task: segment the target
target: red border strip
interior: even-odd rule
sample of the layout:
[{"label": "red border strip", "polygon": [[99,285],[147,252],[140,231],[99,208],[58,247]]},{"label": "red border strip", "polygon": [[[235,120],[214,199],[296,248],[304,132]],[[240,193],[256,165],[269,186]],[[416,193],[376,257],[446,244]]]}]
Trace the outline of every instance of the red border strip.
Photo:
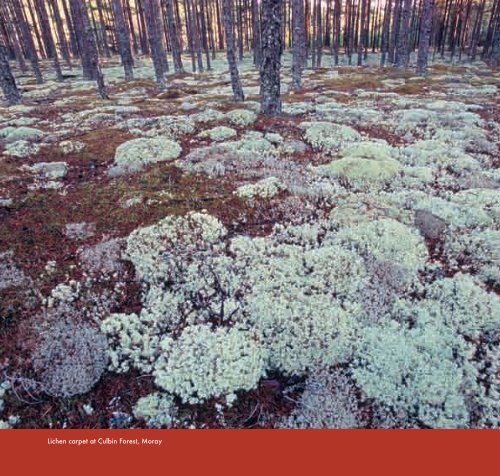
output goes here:
[{"label": "red border strip", "polygon": [[[307,475],[343,474],[426,474],[452,475],[498,474],[499,466],[497,453],[500,446],[500,430],[463,430],[455,431],[417,430],[349,430],[343,431],[283,430],[113,430],[0,430],[1,465],[3,474],[65,474],[173,474],[211,474],[235,476],[244,473]],[[110,439],[119,441],[120,437],[126,440],[140,439],[140,444],[105,444]],[[161,445],[142,444],[142,439],[162,440]],[[69,444],[69,440],[85,440],[80,446]],[[48,444],[55,439],[66,440],[66,444]]]}]

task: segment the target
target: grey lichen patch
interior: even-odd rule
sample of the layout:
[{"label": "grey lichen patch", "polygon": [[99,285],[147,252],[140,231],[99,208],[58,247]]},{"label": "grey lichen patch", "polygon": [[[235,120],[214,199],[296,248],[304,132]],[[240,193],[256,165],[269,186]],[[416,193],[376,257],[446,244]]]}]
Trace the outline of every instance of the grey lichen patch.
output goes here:
[{"label": "grey lichen patch", "polygon": [[126,142],[118,147],[115,154],[114,166],[108,170],[108,175],[112,177],[137,172],[142,170],[148,165],[165,161],[171,161],[179,157],[182,151],[180,145],[176,142],[170,139],[163,137],[155,137],[153,138],[146,138],[136,139]]},{"label": "grey lichen patch", "polygon": [[324,152],[328,154],[332,154],[338,151],[343,146],[361,140],[361,135],[354,129],[350,127],[329,122],[301,122],[300,127],[305,130],[304,139],[316,149]]},{"label": "grey lichen patch", "polygon": [[234,129],[224,126],[220,126],[204,131],[199,133],[199,137],[204,138],[208,138],[216,142],[220,142],[234,137],[238,134]]}]

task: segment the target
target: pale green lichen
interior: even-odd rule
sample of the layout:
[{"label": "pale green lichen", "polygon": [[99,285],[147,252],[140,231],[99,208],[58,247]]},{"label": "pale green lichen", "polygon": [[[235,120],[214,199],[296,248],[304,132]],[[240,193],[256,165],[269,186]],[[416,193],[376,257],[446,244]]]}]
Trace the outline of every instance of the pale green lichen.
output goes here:
[{"label": "pale green lichen", "polygon": [[342,147],[353,142],[357,142],[361,140],[361,135],[354,129],[350,127],[329,122],[301,122],[300,127],[305,130],[304,139],[316,149],[320,150],[326,153],[332,154],[337,151]]},{"label": "pale green lichen", "polygon": [[180,145],[176,142],[164,137],[147,138],[136,139],[126,142],[118,147],[115,154],[115,166],[107,172],[111,175],[119,175],[122,173],[130,173],[140,171],[147,165],[165,161],[171,161],[179,157],[182,151]]},{"label": "pale green lichen", "polygon": [[7,142],[13,142],[21,140],[27,141],[31,141],[41,139],[45,135],[44,132],[39,129],[28,127],[23,126],[21,127],[7,127],[0,130],[0,138],[4,139]]},{"label": "pale green lichen", "polygon": [[470,417],[463,389],[468,380],[467,372],[454,354],[464,355],[466,351],[466,344],[456,337],[448,330],[438,327],[430,326],[409,328],[391,321],[377,327],[365,328],[359,341],[356,361],[353,367],[353,374],[359,386],[369,398],[374,398],[386,405],[405,411],[420,424],[435,428],[463,428],[468,426]]},{"label": "pale green lichen", "polygon": [[255,198],[272,198],[286,188],[281,184],[277,178],[273,177],[268,177],[268,178],[261,180],[254,184],[250,184],[238,187],[238,188],[235,192],[238,197],[246,199],[251,200]]},{"label": "pale green lichen", "polygon": [[352,227],[343,229],[329,237],[331,241],[356,252],[363,256],[372,256],[380,261],[393,261],[409,271],[416,272],[424,267],[428,254],[423,238],[414,230],[393,219],[381,219],[370,222],[362,223]]},{"label": "pale green lichen", "polygon": [[134,416],[145,420],[148,427],[151,428],[171,428],[178,422],[177,417],[177,407],[172,396],[167,394],[159,393],[153,393],[139,399],[133,409]]},{"label": "pale green lichen", "polygon": [[154,374],[156,384],[169,392],[179,395],[183,401],[193,403],[205,400],[210,397],[230,394],[236,390],[248,390],[255,387],[258,382],[265,374],[266,353],[264,347],[260,346],[256,335],[246,330],[235,328],[228,328],[220,327],[213,330],[207,324],[187,327],[176,340],[166,336],[161,342],[162,354],[155,366]]},{"label": "pale green lichen", "polygon": [[203,131],[199,135],[199,137],[204,138],[209,138],[214,141],[218,142],[223,141],[227,139],[235,137],[237,134],[235,130],[231,128],[224,126],[219,126],[217,127]]},{"label": "pale green lichen", "polygon": [[393,179],[402,170],[399,162],[393,159],[379,160],[368,159],[360,157],[346,157],[341,159],[333,161],[329,164],[316,167],[315,170],[321,176],[332,178],[336,178],[343,184],[360,189],[370,189],[382,187]]},{"label": "pale green lichen", "polygon": [[251,110],[241,109],[237,109],[231,111],[226,114],[226,116],[230,123],[239,126],[247,126],[254,123],[257,119],[257,114]]}]

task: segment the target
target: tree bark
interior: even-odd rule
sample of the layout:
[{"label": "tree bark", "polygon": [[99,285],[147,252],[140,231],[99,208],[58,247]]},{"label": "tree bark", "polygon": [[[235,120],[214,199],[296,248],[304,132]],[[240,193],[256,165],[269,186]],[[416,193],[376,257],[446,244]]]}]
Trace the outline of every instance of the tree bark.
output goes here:
[{"label": "tree bark", "polygon": [[131,49],[130,40],[130,33],[127,26],[123,7],[122,0],[112,0],[112,4],[115,21],[115,25],[118,48],[125,74],[125,80],[128,81],[133,80],[133,70],[134,62]]},{"label": "tree bark", "polygon": [[18,89],[13,75],[12,74],[9,63],[8,58],[4,44],[0,42],[0,85],[2,89],[4,95],[9,105],[10,106],[18,104],[21,102],[21,95]]},{"label": "tree bark", "polygon": [[398,39],[397,48],[397,67],[402,68],[407,68],[409,61],[409,30],[412,4],[412,0],[404,0],[403,8],[401,17],[401,32]]},{"label": "tree bark", "polygon": [[418,52],[417,59],[417,66],[416,71],[419,76],[425,77],[427,73],[428,53],[432,22],[432,18],[435,0],[423,0],[423,5],[421,17]]},{"label": "tree bark", "polygon": [[14,17],[16,22],[19,27],[27,56],[30,61],[36,80],[37,84],[43,84],[43,77],[40,69],[38,56],[32,36],[23,11],[22,6],[19,0],[12,0],[12,5],[14,9]]},{"label": "tree bark", "polygon": [[158,26],[158,8],[157,0],[144,0],[144,10],[147,26],[147,33],[149,44],[149,48],[152,58],[156,81],[156,90],[159,92],[166,89],[165,70],[165,62],[162,56],[164,54],[161,36]]},{"label": "tree bark", "polygon": [[304,26],[304,4],[303,0],[292,0],[292,6],[293,10],[292,17],[292,43],[293,47],[292,70],[292,86],[294,90],[300,90],[302,86],[301,81],[303,66],[305,49]]},{"label": "tree bark", "polygon": [[234,100],[238,102],[244,101],[244,95],[240,79],[236,61],[235,42],[232,17],[232,0],[222,0],[222,14],[226,39],[226,51],[230,74]]},{"label": "tree bark", "polygon": [[166,8],[167,19],[167,23],[169,31],[170,41],[172,52],[175,73],[184,73],[184,69],[182,61],[181,53],[181,49],[179,41],[179,34],[175,18],[175,14],[174,9],[173,0],[165,0]]},{"label": "tree bark", "polygon": [[282,0],[262,0],[262,63],[260,71],[261,93],[261,113],[272,116],[281,114],[282,107],[280,95],[280,61],[282,50],[282,38],[281,34],[282,12]]}]

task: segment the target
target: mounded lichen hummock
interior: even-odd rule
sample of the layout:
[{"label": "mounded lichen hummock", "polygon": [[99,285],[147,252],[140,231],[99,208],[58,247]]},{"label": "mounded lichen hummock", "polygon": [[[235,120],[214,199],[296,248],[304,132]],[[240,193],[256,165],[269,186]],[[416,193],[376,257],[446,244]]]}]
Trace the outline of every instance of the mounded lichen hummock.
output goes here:
[{"label": "mounded lichen hummock", "polygon": [[39,129],[24,126],[18,127],[10,127],[12,126],[0,129],[0,138],[5,140],[7,142],[13,142],[21,140],[29,141],[41,139],[45,135],[44,132]]},{"label": "mounded lichen hummock", "polygon": [[265,374],[266,353],[264,347],[260,346],[256,335],[249,331],[237,328],[229,328],[219,327],[214,330],[208,324],[187,327],[176,341],[168,336],[161,341],[162,355],[155,365],[154,375],[156,384],[167,391],[179,395],[184,402],[196,403],[211,397],[231,394],[236,390],[248,390],[254,388],[258,382]]},{"label": "mounded lichen hummock", "polygon": [[247,199],[262,198],[271,198],[277,195],[281,191],[286,188],[281,184],[277,178],[273,177],[268,177],[268,178],[261,180],[254,184],[250,184],[241,186],[234,192],[241,198]]},{"label": "mounded lichen hummock", "polygon": [[360,141],[362,136],[354,129],[350,127],[329,122],[300,122],[300,127],[305,130],[304,139],[315,148],[329,154],[333,154],[342,147],[348,144]]},{"label": "mounded lichen hummock", "polygon": [[239,126],[247,126],[254,123],[257,119],[257,114],[251,110],[243,109],[237,109],[231,111],[226,114],[226,116],[230,123]]},{"label": "mounded lichen hummock", "polygon": [[214,141],[219,142],[236,136],[237,132],[233,129],[225,126],[218,126],[208,130],[202,131],[199,135],[202,139],[207,137]]},{"label": "mounded lichen hummock", "polygon": [[329,164],[316,167],[315,170],[321,176],[332,178],[336,178],[351,186],[361,189],[371,189],[383,186],[389,182],[398,175],[402,168],[398,161],[392,159],[376,160],[359,157],[346,157],[341,159],[333,161]]},{"label": "mounded lichen hummock", "polygon": [[118,174],[116,169],[120,169],[125,173],[130,173],[142,170],[145,166],[159,162],[166,161],[171,161],[178,158],[182,151],[180,145],[176,142],[164,137],[156,137],[152,138],[144,138],[136,139],[126,142],[118,147],[115,154],[115,166],[107,173],[114,174]]},{"label": "mounded lichen hummock", "polygon": [[428,254],[423,238],[413,229],[395,220],[385,218],[370,222],[362,223],[349,228],[343,228],[339,232],[328,237],[331,241],[356,252],[363,256],[372,256],[380,261],[392,261],[411,272],[416,272],[424,267]]}]

